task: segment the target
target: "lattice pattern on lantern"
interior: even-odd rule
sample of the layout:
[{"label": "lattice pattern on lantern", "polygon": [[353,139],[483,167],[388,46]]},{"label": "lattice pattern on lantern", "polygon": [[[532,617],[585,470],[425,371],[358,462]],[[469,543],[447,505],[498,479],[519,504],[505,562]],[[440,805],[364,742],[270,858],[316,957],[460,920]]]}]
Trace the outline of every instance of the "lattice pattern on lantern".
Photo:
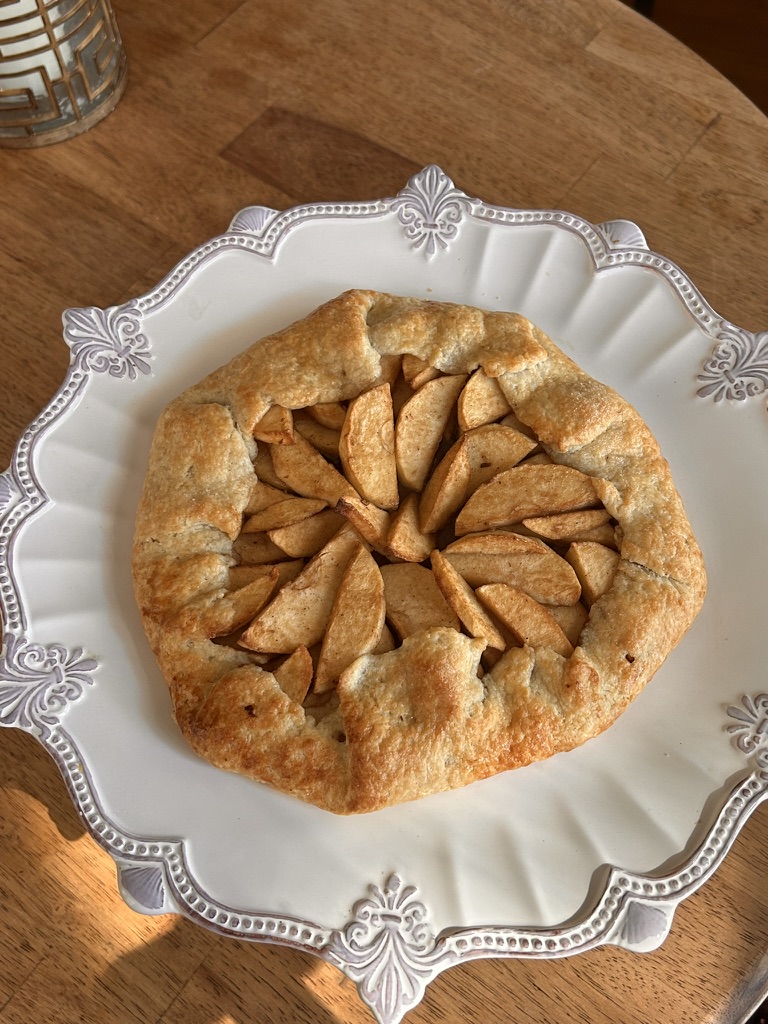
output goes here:
[{"label": "lattice pattern on lantern", "polygon": [[126,60],[115,19],[108,0],[11,0],[0,5],[0,145],[33,146],[55,141],[80,133],[108,114],[118,102],[125,85]]}]

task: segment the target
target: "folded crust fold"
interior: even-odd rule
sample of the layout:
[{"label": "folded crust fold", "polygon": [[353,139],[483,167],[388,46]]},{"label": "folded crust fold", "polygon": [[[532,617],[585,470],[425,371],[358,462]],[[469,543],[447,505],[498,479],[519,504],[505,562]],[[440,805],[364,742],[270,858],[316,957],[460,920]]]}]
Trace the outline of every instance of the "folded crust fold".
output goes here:
[{"label": "folded crust fold", "polygon": [[[645,686],[690,626],[704,599],[707,581],[701,554],[667,464],[641,416],[613,390],[588,376],[535,326],[519,315],[358,290],[349,291],[254,345],[172,401],[158,422],[137,517],[133,551],[134,590],[145,631],[168,686],[177,723],[194,750],[219,768],[235,771],[336,813],[366,812],[456,787],[574,748],[608,727]],[[247,516],[265,443],[253,435],[268,410],[278,406],[285,426],[271,471],[278,487],[309,442],[297,431],[293,449],[289,412],[345,403],[392,380],[395,361],[406,354],[449,377],[467,377],[479,368],[497,383],[505,401],[498,406],[539,441],[538,457],[584,474],[615,525],[619,558],[613,581],[593,605],[571,655],[515,643],[489,661],[485,642],[444,624],[429,625],[406,637],[394,650],[360,656],[302,705],[283,690],[275,673],[280,657],[318,645],[318,623],[327,621],[334,595],[321,585],[322,609],[298,599],[325,556],[320,555],[273,596],[248,627],[241,647],[237,633],[250,598],[259,609],[260,586],[234,601],[228,572],[238,561],[236,542]],[[335,541],[338,579],[361,543],[381,565],[394,549],[355,532],[353,518],[339,528],[355,537]],[[293,640],[290,622],[280,623],[281,608],[302,603],[305,630]],[[515,521],[486,524],[481,515],[471,520],[469,537],[484,529],[525,532]],[[460,536],[439,520],[443,551]],[[235,630],[230,637],[210,637],[213,622]],[[416,500],[401,481],[401,503],[416,508]],[[494,480],[517,479],[521,475],[505,465]],[[329,501],[334,508],[339,481],[333,468]],[[291,556],[272,543],[271,556],[287,561]],[[436,466],[450,448],[447,440],[434,456]],[[421,564],[429,566],[432,537]],[[521,459],[536,444],[521,447]]]}]

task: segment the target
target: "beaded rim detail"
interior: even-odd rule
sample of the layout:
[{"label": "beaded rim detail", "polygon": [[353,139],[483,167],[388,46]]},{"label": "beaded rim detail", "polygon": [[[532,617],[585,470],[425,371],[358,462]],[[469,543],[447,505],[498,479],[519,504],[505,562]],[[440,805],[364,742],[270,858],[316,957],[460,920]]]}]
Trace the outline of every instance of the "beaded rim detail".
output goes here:
[{"label": "beaded rim detail", "polygon": [[188,865],[183,839],[146,839],[120,830],[105,814],[87,765],[63,723],[69,706],[97,685],[101,667],[95,655],[53,643],[47,646],[30,640],[24,600],[13,571],[13,543],[26,523],[51,501],[36,475],[33,451],[50,426],[78,402],[94,373],[124,379],[125,386],[151,372],[152,348],[142,329],[143,317],[166,303],[194,271],[226,249],[237,248],[271,261],[293,228],[309,220],[396,217],[406,243],[428,261],[447,251],[469,218],[511,226],[549,224],[576,234],[587,248],[597,273],[632,264],[648,268],[665,278],[714,346],[698,377],[700,398],[741,402],[768,391],[768,332],[753,334],[720,319],[680,268],[649,249],[639,226],[616,219],[595,226],[568,212],[519,210],[488,205],[461,192],[441,169],[432,165],[417,173],[396,197],[371,202],[303,205],[283,212],[251,206],[237,214],[226,233],[205,243],[180,262],[154,289],[128,303],[103,310],[93,306],[64,312],[64,337],[72,352],[70,369],[58,393],[20,437],[10,468],[0,475],[0,607],[6,631],[0,656],[0,725],[30,731],[54,757],[75,806],[91,835],[116,861],[121,894],[132,908],[146,914],[179,913],[222,935],[289,946],[323,958],[351,977],[379,1024],[396,1024],[422,997],[429,983],[446,968],[463,961],[491,957],[550,958],[570,956],[606,943],[641,952],[656,948],[667,936],[676,906],[708,880],[725,856],[748,817],[768,795],[768,694],[742,696],[740,704],[727,708],[727,732],[746,759],[745,775],[725,796],[713,825],[673,872],[645,875],[607,867],[600,897],[569,922],[555,927],[482,927],[451,929],[435,935],[429,925],[428,896],[395,875],[369,887],[343,928],[332,930],[311,922],[262,911],[248,911],[218,903],[198,885]]}]

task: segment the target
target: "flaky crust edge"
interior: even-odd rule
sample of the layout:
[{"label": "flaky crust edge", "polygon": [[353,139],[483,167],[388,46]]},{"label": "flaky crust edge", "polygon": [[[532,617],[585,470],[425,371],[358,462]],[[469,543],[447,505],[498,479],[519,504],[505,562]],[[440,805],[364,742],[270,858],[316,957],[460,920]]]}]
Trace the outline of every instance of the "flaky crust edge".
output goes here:
[{"label": "flaky crust edge", "polygon": [[[588,376],[538,329],[517,315],[353,289],[288,327],[259,341],[171,402],[158,421],[137,516],[132,559],[135,594],[145,632],[169,687],[175,718],[192,749],[215,765],[253,778],[335,813],[365,812],[460,786],[574,748],[607,728],[642,690],[691,625],[705,597],[706,577],[702,555],[658,444],[639,414],[613,390]],[[496,378],[518,418],[533,429],[553,459],[593,476],[602,500],[621,528],[620,564],[612,587],[594,605],[574,654],[566,659],[549,650],[511,649],[482,680],[476,675],[483,644],[446,628],[418,633],[390,654],[359,658],[342,676],[338,686],[344,741],[339,741],[339,722],[317,722],[283,692],[273,675],[253,664],[248,653],[215,643],[204,634],[204,609],[227,600],[227,575],[253,478],[254,426],[272,403],[291,408],[349,399],[381,381],[381,356],[410,351],[448,373],[469,373],[479,365]]]}]

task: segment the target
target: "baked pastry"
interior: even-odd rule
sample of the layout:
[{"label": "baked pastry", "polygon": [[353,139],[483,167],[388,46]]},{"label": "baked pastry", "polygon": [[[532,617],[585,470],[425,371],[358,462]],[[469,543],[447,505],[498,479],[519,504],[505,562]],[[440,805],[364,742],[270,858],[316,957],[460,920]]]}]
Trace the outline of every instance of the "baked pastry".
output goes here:
[{"label": "baked pastry", "polygon": [[519,315],[357,290],[344,293],[280,332],[263,339],[172,401],[157,424],[137,519],[133,556],[134,589],[146,633],[169,687],[176,722],[195,751],[210,761],[336,813],[367,812],[466,784],[577,747],[609,726],[645,686],[694,620],[707,589],[702,557],[660,449],[639,414],[613,390],[589,377],[536,327]]}]

